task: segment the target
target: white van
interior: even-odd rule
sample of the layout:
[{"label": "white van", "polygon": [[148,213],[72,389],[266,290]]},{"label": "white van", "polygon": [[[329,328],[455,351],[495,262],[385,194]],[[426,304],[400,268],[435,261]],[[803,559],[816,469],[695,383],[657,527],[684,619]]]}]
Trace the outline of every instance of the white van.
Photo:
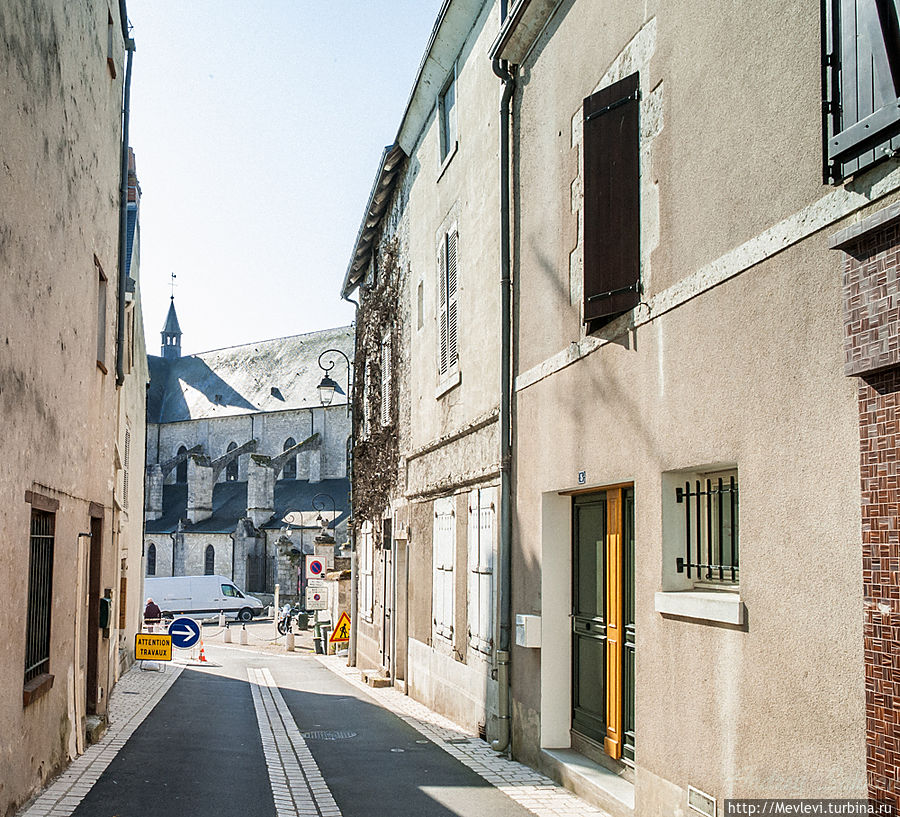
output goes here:
[{"label": "white van", "polygon": [[197,576],[145,577],[145,598],[152,598],[159,608],[164,618],[182,614],[197,618],[216,615],[221,612],[243,621],[249,621],[263,612],[263,603],[258,599],[244,594],[226,576],[214,575]]}]

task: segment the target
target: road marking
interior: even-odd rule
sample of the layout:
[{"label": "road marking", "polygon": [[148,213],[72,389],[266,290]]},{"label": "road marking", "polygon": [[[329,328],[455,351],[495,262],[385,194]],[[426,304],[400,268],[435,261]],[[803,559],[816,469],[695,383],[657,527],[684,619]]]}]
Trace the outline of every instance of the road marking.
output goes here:
[{"label": "road marking", "polygon": [[133,733],[165,694],[183,670],[182,664],[169,664],[164,672],[142,671],[136,664],[122,677],[111,692],[109,710],[109,726],[100,740],[72,762],[65,771],[32,802],[28,804],[18,813],[18,817],[65,817],[72,814]]},{"label": "road marking", "polygon": [[330,671],[341,677],[413,728],[516,802],[539,817],[609,817],[607,812],[588,803],[543,774],[530,767],[497,754],[486,741],[466,732],[458,725],[392,687],[373,688],[360,681],[360,669],[347,667],[344,660],[316,655],[316,659]]},{"label": "road marking", "polygon": [[269,670],[265,668],[248,668],[248,675],[274,801],[278,817],[305,817],[310,814],[325,817],[341,817],[341,813]]}]

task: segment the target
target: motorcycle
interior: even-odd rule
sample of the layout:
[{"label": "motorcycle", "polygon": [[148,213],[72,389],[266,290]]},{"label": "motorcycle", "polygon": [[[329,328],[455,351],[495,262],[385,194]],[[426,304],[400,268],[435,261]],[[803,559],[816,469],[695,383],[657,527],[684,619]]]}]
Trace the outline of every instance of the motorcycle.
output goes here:
[{"label": "motorcycle", "polygon": [[284,635],[289,632],[293,632],[293,627],[296,623],[298,629],[303,628],[305,624],[306,612],[298,605],[290,605],[286,604],[281,609],[277,626],[279,634]]}]

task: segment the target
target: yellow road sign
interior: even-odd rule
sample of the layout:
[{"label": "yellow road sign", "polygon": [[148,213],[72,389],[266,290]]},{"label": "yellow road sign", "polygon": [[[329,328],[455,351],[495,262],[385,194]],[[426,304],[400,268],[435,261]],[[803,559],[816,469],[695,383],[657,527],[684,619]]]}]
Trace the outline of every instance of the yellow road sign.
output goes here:
[{"label": "yellow road sign", "polygon": [[135,637],[135,660],[147,660],[172,661],[172,640],[170,635],[141,633],[137,633]]},{"label": "yellow road sign", "polygon": [[342,612],[334,629],[329,638],[330,644],[349,642],[349,638],[351,623],[350,618],[346,612]]}]

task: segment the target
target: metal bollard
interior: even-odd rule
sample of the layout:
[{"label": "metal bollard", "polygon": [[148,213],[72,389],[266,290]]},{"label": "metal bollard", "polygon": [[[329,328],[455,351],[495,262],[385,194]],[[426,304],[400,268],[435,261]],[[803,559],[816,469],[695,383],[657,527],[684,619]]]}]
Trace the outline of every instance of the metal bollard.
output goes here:
[{"label": "metal bollard", "polygon": [[288,632],[286,635],[286,651],[294,651],[295,647],[295,637],[293,632]]},{"label": "metal bollard", "polygon": [[232,638],[230,628],[226,622],[225,628],[224,639],[224,643],[232,643]]},{"label": "metal bollard", "polygon": [[240,644],[244,645],[248,645],[248,634],[246,630],[246,626],[242,625],[240,636]]}]

